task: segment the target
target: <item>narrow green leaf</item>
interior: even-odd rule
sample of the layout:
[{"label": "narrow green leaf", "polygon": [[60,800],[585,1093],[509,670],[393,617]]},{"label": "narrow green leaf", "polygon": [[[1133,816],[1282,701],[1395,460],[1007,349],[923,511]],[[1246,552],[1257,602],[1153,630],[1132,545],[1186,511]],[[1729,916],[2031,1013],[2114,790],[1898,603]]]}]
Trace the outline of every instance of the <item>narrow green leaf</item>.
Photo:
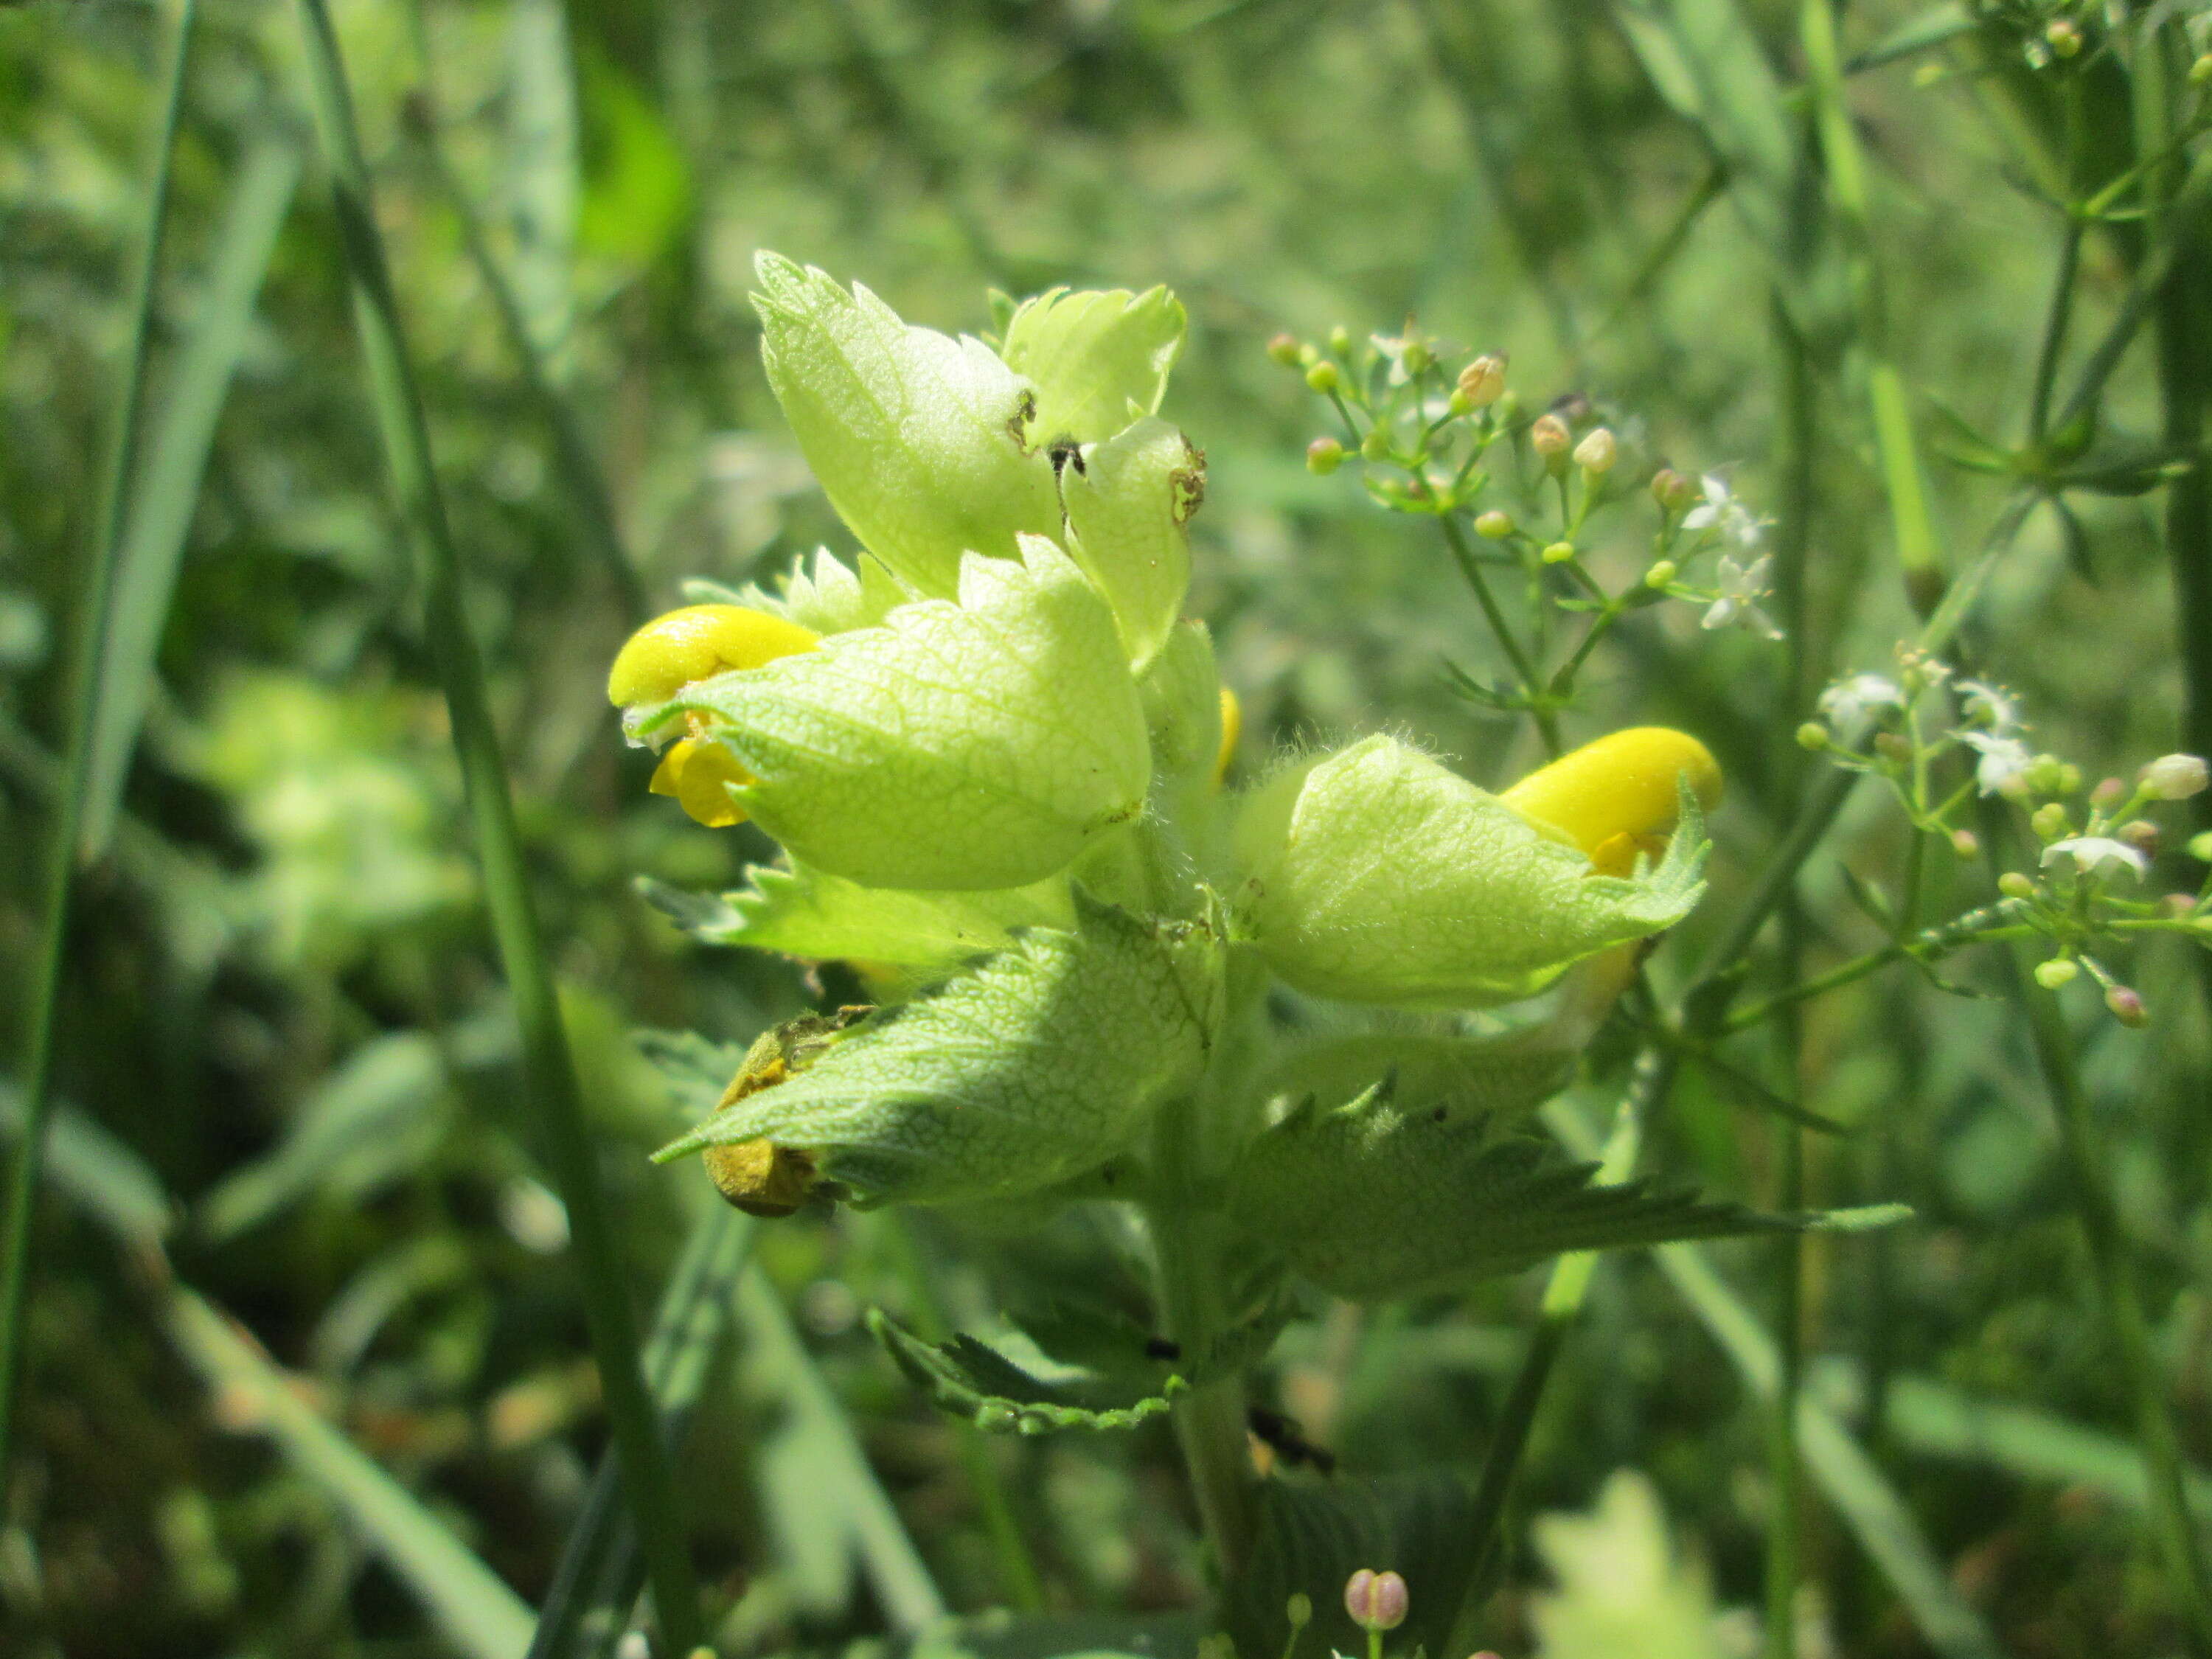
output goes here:
[{"label": "narrow green leaf", "polygon": [[246,346],[263,279],[297,187],[303,158],[297,137],[281,129],[258,135],[248,146],[215,242],[197,310],[154,426],[127,515],[118,574],[115,606],[102,646],[99,712],[92,738],[88,799],[80,842],[82,857],[103,853],[112,835],[131,753],[150,697],[156,654],[222,410]]},{"label": "narrow green leaf", "polygon": [[528,1647],[533,1620],[529,1607],[428,1510],[307,1404],[301,1392],[232,1321],[194,1291],[179,1286],[170,1297],[164,1319],[172,1339],[211,1389],[222,1392],[232,1422],[246,1419],[272,1439],[297,1471],[325,1492],[349,1517],[368,1547],[399,1576],[446,1638],[471,1659],[520,1659]]}]

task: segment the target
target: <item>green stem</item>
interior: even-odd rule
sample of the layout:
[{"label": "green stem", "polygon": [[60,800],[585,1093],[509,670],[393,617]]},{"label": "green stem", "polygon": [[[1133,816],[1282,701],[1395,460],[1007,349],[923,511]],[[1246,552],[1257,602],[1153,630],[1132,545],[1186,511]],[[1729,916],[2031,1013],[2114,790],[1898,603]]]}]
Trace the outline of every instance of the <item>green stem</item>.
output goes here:
[{"label": "green stem", "polygon": [[1554,713],[1542,703],[1542,684],[1534,667],[1508,624],[1457,522],[1447,514],[1437,520],[1462,574],[1473,591],[1493,634],[1519,680],[1548,755],[1555,758],[1565,751]]},{"label": "green stem", "polygon": [[2085,226],[2079,218],[2069,217],[2063,234],[2053,289],[2034,373],[2029,419],[2030,443],[2040,446],[2049,429],[2049,416],[2058,362],[2070,320]]},{"label": "green stem", "polygon": [[[1202,1526],[1221,1580],[1232,1583],[1246,1564],[1255,1522],[1254,1497],[1242,1376],[1214,1376],[1176,1398],[1172,1424],[1190,1479]],[[1170,1194],[1147,1212],[1156,1257],[1160,1314],[1164,1332],[1194,1363],[1208,1351],[1225,1325],[1219,1290],[1224,1262],[1210,1218],[1196,1211],[1188,1193]]]},{"label": "green stem", "polygon": [[2170,1582],[2191,1627],[2196,1651],[2212,1654],[2212,1584],[2187,1506],[2183,1455],[2127,1258],[2125,1244],[2062,1011],[2056,994],[2031,987],[2029,953],[2017,954],[2015,993],[2027,1015],[2037,1058],[2057,1109],[2064,1156],[2123,1382],[2131,1395],[2138,1439],[2150,1492],[2156,1542]]},{"label": "green stem", "polygon": [[180,0],[149,175],[143,228],[131,289],[132,332],[123,369],[120,396],[100,478],[100,495],[85,587],[76,620],[65,778],[50,835],[44,871],[45,909],[27,1000],[21,1143],[10,1171],[0,1276],[0,1474],[6,1471],[18,1392],[34,1207],[40,1184],[46,1131],[52,1104],[57,1030],[79,848],[92,784],[93,753],[104,684],[101,662],[114,605],[127,495],[135,473],[151,347],[155,284],[167,231],[169,185],[197,9],[195,0]]},{"label": "green stem", "polygon": [[568,1216],[589,1331],[651,1580],[664,1644],[679,1655],[696,1646],[700,1631],[696,1590],[669,1467],[640,1366],[636,1332],[586,1130],[580,1094],[529,888],[526,860],[477,650],[463,605],[460,568],[435,476],[427,426],[389,275],[340,52],[324,0],[300,0],[316,120],[331,174],[334,209],[352,278],[357,334],[366,362],[386,459],[423,585],[426,628],[444,690],[477,845],[492,927],[520,1026],[524,1085]]}]

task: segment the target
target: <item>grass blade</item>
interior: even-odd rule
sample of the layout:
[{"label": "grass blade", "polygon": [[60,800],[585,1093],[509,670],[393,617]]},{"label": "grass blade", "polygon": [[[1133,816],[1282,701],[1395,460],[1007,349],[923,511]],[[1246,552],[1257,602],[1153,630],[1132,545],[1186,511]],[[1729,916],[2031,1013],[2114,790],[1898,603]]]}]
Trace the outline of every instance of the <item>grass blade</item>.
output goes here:
[{"label": "grass blade", "polygon": [[119,556],[116,601],[103,644],[100,666],[103,690],[91,739],[89,792],[79,837],[80,855],[88,860],[104,853],[112,833],[130,759],[150,696],[156,653],[222,409],[246,341],[260,287],[298,183],[302,157],[296,137],[285,132],[264,135],[249,146],[216,237],[198,315],[185,341],[167,395],[149,438],[143,474],[136,478]]},{"label": "grass blade", "polygon": [[[663,1434],[672,1455],[677,1449],[732,1322],[732,1289],[753,1243],[754,1223],[742,1213],[718,1203],[695,1230],[668,1280],[643,1358],[647,1377],[655,1395]],[[558,1659],[603,1647],[621,1636],[644,1578],[635,1532],[622,1506],[619,1468],[611,1454],[602,1458],[583,1508],[569,1534],[531,1644],[528,1659]]]},{"label": "grass blade", "polygon": [[197,0],[179,0],[149,185],[144,232],[131,287],[132,335],[125,362],[119,404],[101,479],[101,494],[76,641],[66,778],[50,836],[45,873],[46,912],[27,1005],[23,1131],[9,1179],[4,1243],[0,1244],[0,1474],[6,1472],[19,1376],[33,1219],[52,1094],[54,1049],[61,979],[64,969],[79,840],[90,787],[90,750],[103,696],[103,647],[114,599],[125,491],[133,476],[150,351],[155,289],[167,228],[170,172],[179,125]]},{"label": "grass blade", "polygon": [[386,462],[423,584],[427,629],[452,720],[498,951],[518,1014],[525,1084],[568,1217],[586,1316],[624,1477],[647,1557],[664,1642],[679,1654],[696,1646],[699,1622],[696,1591],[670,1471],[640,1364],[635,1328],[586,1135],[578,1082],[538,926],[500,744],[489,707],[479,654],[464,610],[459,566],[433,465],[427,424],[393,295],[337,41],[323,0],[301,0],[303,30],[317,122],[332,179],[334,205],[353,281],[356,323]]},{"label": "grass blade", "polygon": [[194,1291],[179,1285],[171,1295],[165,1318],[172,1339],[219,1397],[227,1419],[246,1421],[272,1438],[298,1472],[324,1491],[344,1512],[372,1549],[408,1584],[444,1635],[471,1659],[519,1659],[528,1645],[532,1620],[529,1607],[428,1510],[307,1403],[289,1379],[232,1321]]}]

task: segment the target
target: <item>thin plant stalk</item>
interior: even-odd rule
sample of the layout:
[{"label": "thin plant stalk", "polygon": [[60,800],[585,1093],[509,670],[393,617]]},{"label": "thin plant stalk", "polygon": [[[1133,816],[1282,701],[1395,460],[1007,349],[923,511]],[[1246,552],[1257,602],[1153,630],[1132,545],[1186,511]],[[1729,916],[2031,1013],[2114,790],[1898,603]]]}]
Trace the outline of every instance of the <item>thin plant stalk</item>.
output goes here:
[{"label": "thin plant stalk", "polygon": [[488,910],[520,1030],[524,1082],[568,1213],[587,1323],[666,1648],[680,1655],[697,1645],[700,1626],[696,1589],[670,1469],[641,1367],[636,1328],[597,1177],[579,1087],[529,887],[526,865],[478,653],[463,606],[460,567],[436,480],[426,422],[392,290],[339,48],[324,0],[301,0],[313,107],[332,180],[334,209],[353,282],[356,324],[387,465],[423,584],[427,631],[444,689],[483,873]]},{"label": "thin plant stalk", "polygon": [[197,10],[196,0],[179,0],[148,185],[143,228],[131,285],[131,337],[123,365],[118,402],[100,474],[99,503],[73,648],[74,678],[64,781],[46,850],[44,916],[26,1006],[23,1131],[9,1177],[4,1241],[0,1243],[0,1473],[6,1471],[20,1377],[33,1211],[40,1188],[46,1128],[52,1109],[57,1028],[81,837],[93,784],[93,749],[106,678],[102,661],[115,599],[128,493],[134,478],[149,372],[157,280],[166,235],[170,179]]}]

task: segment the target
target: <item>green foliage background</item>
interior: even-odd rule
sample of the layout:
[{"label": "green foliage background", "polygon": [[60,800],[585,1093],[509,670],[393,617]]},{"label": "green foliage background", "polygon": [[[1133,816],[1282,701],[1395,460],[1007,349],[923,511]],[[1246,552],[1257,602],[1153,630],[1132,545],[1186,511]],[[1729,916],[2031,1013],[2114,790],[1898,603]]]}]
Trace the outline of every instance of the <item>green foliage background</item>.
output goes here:
[{"label": "green foliage background", "polygon": [[[734,1044],[847,986],[687,944],[632,889],[730,885],[766,842],[705,830],[643,792],[649,762],[617,741],[605,666],[690,574],[741,582],[841,533],[785,432],[758,366],[750,283],[769,246],[882,292],[906,317],[988,328],[988,287],[1172,286],[1191,311],[1166,413],[1207,448],[1194,606],[1244,701],[1249,755],[1384,726],[1451,755],[1480,782],[1532,763],[1533,741],[1450,693],[1446,658],[1487,676],[1489,641],[1442,547],[1299,459],[1324,428],[1262,343],[1407,319],[1470,349],[1505,349],[1529,398],[1578,391],[1686,469],[1729,463],[1736,487],[1772,511],[1784,411],[1770,295],[1778,252],[1706,190],[1709,150],[1656,90],[1603,0],[439,0],[337,9],[603,1179],[641,1307],[649,1310],[701,1214],[703,1182],[643,1156],[699,1110],[636,1054],[633,1024]],[[82,887],[60,1030],[65,1104],[40,1217],[15,1464],[0,1492],[0,1650],[71,1655],[516,1653],[606,1437],[480,902],[443,709],[382,471],[291,6],[210,4],[199,18],[158,289],[153,425],[213,420],[113,855]],[[2020,1656],[2180,1651],[2172,1587],[2148,1543],[2124,1382],[2106,1346],[2055,1136],[2027,1043],[2001,1005],[1942,994],[1905,969],[1811,1003],[1803,1015],[1804,1103],[1847,1127],[1810,1144],[1821,1203],[1905,1200],[1907,1228],[1810,1247],[1808,1387],[1855,1424],[1942,1574]],[[1121,1436],[970,1443],[933,1416],[858,1317],[879,1302],[927,1334],[1081,1291],[1099,1246],[1085,1218],[844,1216],[761,1230],[739,1357],[701,1389],[680,1483],[720,1637],[732,1652],[830,1646],[1015,1599],[980,1459],[1059,1609],[1157,1614],[1201,1588],[1171,1441],[1159,1425]],[[0,9],[0,1005],[20,1007],[167,14],[106,0]],[[2018,437],[2056,246],[1955,43],[1853,75],[1889,332],[1927,433]],[[1826,672],[1883,667],[1912,626],[1853,359],[1820,374],[1807,653],[1819,672],[1796,688],[1750,635],[1634,618],[1607,648],[1577,736],[1665,721],[1721,757],[1713,898],[1683,932],[1694,949],[1794,816],[1804,776],[1787,739]],[[1650,1472],[1714,1599],[1757,1601],[1771,1500],[1760,1412],[1651,1263],[1603,1268],[1537,1422],[1486,1638],[1510,1653],[1534,1641],[1526,1515],[1588,1507],[1618,1468]],[[2082,535],[2038,508],[1990,578],[1974,635],[1988,669],[2092,777],[2188,744],[2160,498],[2069,495]],[[2176,945],[2146,949],[2143,1034],[2086,1017],[2083,1070],[2186,1450],[2212,1461],[2212,1087],[2201,971]],[[1526,1279],[1363,1319],[1336,1307],[1285,1338],[1274,1402],[1361,1474],[1473,1474],[1498,1422],[1529,1319]],[[1723,1077],[1692,1067],[1646,1161],[1727,1195],[1771,1196],[1778,1127]],[[1807,1533],[1808,1641],[1908,1656],[1926,1635],[1856,1538],[1816,1504]],[[1874,939],[1845,875],[1893,878],[1903,836],[1863,791],[1807,871],[1808,951],[1817,965]],[[1930,457],[1936,524],[1955,568],[1989,540],[2008,484]],[[534,395],[456,201],[475,221],[571,428]],[[2076,341],[2094,341],[2127,289],[2121,255],[2085,246]],[[2106,429],[2154,432],[2157,392],[2139,345],[2112,382]],[[1771,1326],[1768,1247],[1713,1254]],[[1785,79],[1799,74],[1794,14],[1747,4]],[[1844,19],[1847,50],[1916,19],[1891,0]],[[599,459],[617,546],[564,443]]]}]

